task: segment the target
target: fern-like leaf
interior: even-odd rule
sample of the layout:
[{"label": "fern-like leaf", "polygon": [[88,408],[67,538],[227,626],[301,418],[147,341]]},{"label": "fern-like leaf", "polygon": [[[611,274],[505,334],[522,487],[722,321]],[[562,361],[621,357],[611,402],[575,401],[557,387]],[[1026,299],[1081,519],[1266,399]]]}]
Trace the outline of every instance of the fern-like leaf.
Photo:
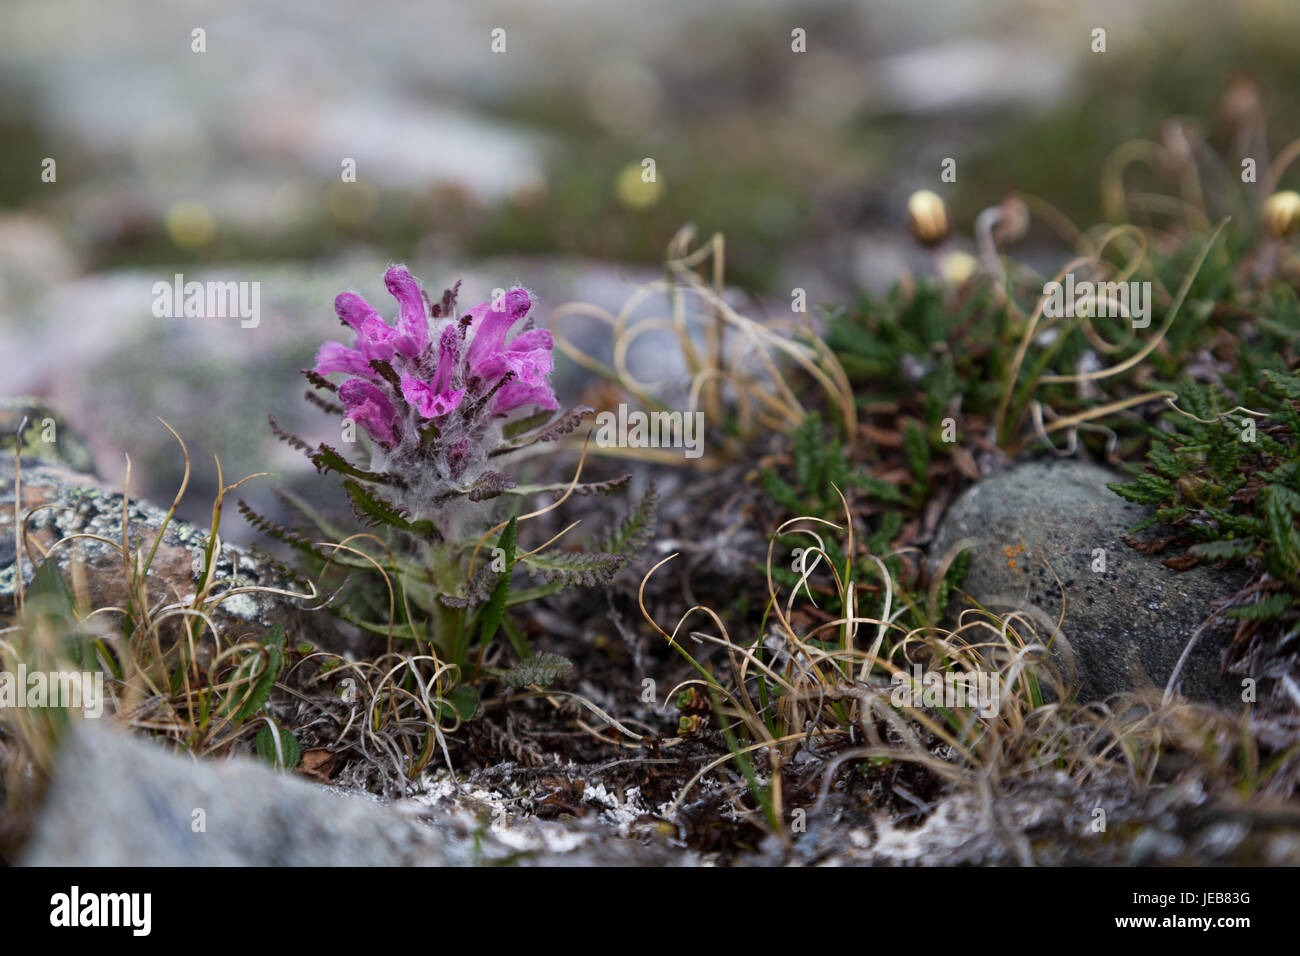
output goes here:
[{"label": "fern-like leaf", "polygon": [[651,483],[640,503],[620,522],[601,536],[596,545],[598,551],[613,554],[631,554],[644,547],[653,533],[657,518],[659,498],[655,485]]},{"label": "fern-like leaf", "polygon": [[436,529],[432,522],[427,520],[411,521],[407,512],[403,509],[387,501],[352,478],[345,478],[342,483],[357,516],[362,521],[373,526],[388,526],[419,535],[436,535]]},{"label": "fern-like leaf", "polygon": [[403,483],[397,476],[387,472],[377,473],[360,468],[345,459],[337,450],[322,442],[310,457],[319,472],[333,471],[342,475],[377,484],[391,485],[401,487]]},{"label": "fern-like leaf", "polygon": [[515,666],[504,670],[495,671],[505,684],[510,687],[518,687],[534,685],[544,687],[553,685],[573,671],[573,663],[563,657],[549,652],[537,652]]},{"label": "fern-like leaf", "polygon": [[627,561],[627,557],[623,555],[598,552],[562,552],[550,551],[526,556],[522,560],[530,570],[534,571],[549,583],[560,583],[563,587],[582,586],[592,587],[608,584]]}]

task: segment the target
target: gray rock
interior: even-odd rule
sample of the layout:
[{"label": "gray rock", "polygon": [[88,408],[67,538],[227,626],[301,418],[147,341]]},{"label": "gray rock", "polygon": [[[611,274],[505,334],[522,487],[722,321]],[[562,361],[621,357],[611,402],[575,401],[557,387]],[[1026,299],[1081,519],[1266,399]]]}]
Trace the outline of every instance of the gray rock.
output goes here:
[{"label": "gray rock", "polygon": [[378,803],[329,791],[250,760],[199,761],[169,753],[154,743],[119,732],[95,721],[81,721],[71,730],[60,751],[44,807],[20,862],[35,866],[304,866],[443,865],[450,862],[444,838],[435,830]]},{"label": "gray rock", "polygon": [[[16,608],[16,589],[20,571],[24,583],[30,583],[35,570],[31,557],[74,535],[86,535],[54,552],[66,577],[74,560],[85,568],[85,596],[91,608],[125,606],[129,587],[120,552],[99,539],[116,542],[122,538],[123,496],[94,477],[31,458],[22,459],[22,503],[15,509],[13,459],[0,456],[0,622],[0,624],[11,621]],[[266,591],[242,593],[208,604],[213,619],[226,637],[259,636],[276,624],[283,625],[291,642],[306,638],[319,646],[342,647],[344,639],[331,616],[305,610],[300,599]],[[190,600],[196,591],[209,531],[174,517],[167,526],[148,573],[150,599]],[[224,542],[215,564],[213,596],[244,587],[274,588],[296,594],[305,592],[248,550]],[[164,523],[166,511],[133,498],[126,510],[129,544],[147,554]],[[20,570],[13,526],[16,511],[24,516],[29,545]]]},{"label": "gray rock", "polygon": [[[29,866],[381,866],[490,865],[551,866],[658,866],[699,865],[698,855],[674,842],[633,833],[637,814],[598,786],[586,794],[589,807],[602,811],[583,820],[545,820],[514,815],[514,799],[471,785],[428,779],[421,795],[391,802],[305,781],[250,759],[199,760],[113,728],[106,719],[74,722],[61,745],[42,808],[18,862]],[[201,809],[204,828],[195,826]]]},{"label": "gray rock", "polygon": [[[1033,615],[1040,640],[1050,637],[1061,614],[1063,588],[1066,607],[1055,654],[1059,668],[1080,687],[1080,700],[1099,700],[1124,691],[1164,687],[1191,636],[1212,613],[1211,601],[1228,595],[1243,583],[1244,573],[1199,566],[1178,573],[1162,565],[1158,557],[1139,553],[1121,540],[1148,511],[1117,496],[1105,486],[1124,477],[1094,464],[1070,459],[1027,463],[979,482],[953,504],[939,526],[929,557],[933,569],[954,544],[964,538],[973,542],[963,591],[992,611],[1023,609]],[[1220,673],[1221,654],[1231,630],[1220,625],[1203,633],[1180,674],[1181,693],[1190,698],[1240,705],[1240,680]],[[1105,572],[1093,571],[1098,548],[1104,550]]]}]

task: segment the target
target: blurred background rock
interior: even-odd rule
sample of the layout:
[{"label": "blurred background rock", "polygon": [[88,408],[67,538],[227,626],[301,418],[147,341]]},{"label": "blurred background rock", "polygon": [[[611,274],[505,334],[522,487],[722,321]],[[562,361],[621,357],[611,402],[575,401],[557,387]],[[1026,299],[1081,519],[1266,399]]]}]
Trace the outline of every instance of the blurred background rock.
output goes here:
[{"label": "blurred background rock", "polygon": [[[308,465],[268,436],[267,412],[315,441],[337,437],[336,425],[304,405],[296,369],[309,365],[319,341],[339,330],[330,305],[335,292],[355,286],[388,312],[380,278],[386,263],[402,260],[436,292],[461,276],[471,303],[518,279],[542,296],[541,314],[574,297],[617,309],[635,284],[658,275],[666,241],[686,221],[726,235],[730,281],[760,298],[755,310],[785,311],[795,285],[820,304],[887,283],[921,260],[902,230],[904,198],[918,186],[942,192],[966,236],[975,213],[1016,187],[1049,198],[1083,225],[1098,219],[1097,178],[1102,157],[1131,137],[1155,138],[1170,115],[1191,115],[1211,140],[1225,88],[1245,74],[1263,91],[1276,144],[1300,133],[1295,45],[1300,9],[1285,0],[1069,3],[1062,0],[799,2],[748,0],[629,2],[314,2],[7,0],[0,13],[0,395],[35,395],[53,403],[90,442],[102,475],[119,481],[131,453],[135,493],[166,503],[179,479],[181,459],[154,416],[162,415],[188,440],[196,470],[184,514],[206,521],[218,453],[229,479],[267,469],[292,484]],[[151,286],[179,271],[189,280],[260,281],[262,314],[258,328],[241,328],[237,319],[155,319]],[[939,183],[939,163],[958,159],[957,183]],[[1093,28],[1107,30],[1107,53],[1090,52]],[[643,158],[655,159],[657,183],[640,182]],[[571,400],[584,383],[571,367],[563,377]],[[791,51],[793,29],[806,30],[807,53]],[[343,159],[356,160],[357,182],[341,181]],[[490,52],[493,29],[505,30],[505,53]],[[45,158],[56,160],[57,181],[41,181]],[[265,508],[269,483],[245,488]],[[192,30],[203,29],[206,53],[192,52]],[[229,537],[253,537],[232,519]]]}]

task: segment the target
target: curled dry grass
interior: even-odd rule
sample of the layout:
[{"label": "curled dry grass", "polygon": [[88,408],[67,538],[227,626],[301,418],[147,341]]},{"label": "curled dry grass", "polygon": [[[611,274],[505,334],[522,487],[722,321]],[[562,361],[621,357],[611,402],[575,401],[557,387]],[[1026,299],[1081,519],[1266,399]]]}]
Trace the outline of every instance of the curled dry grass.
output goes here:
[{"label": "curled dry grass", "polygon": [[[1015,783],[1047,772],[1064,774],[1077,786],[1123,777],[1140,789],[1160,779],[1173,753],[1191,761],[1214,789],[1264,801],[1289,798],[1300,779],[1300,747],[1286,722],[1232,714],[1180,700],[1161,700],[1158,691],[1086,705],[1076,702],[1056,663],[1065,652],[1057,622],[1024,611],[1002,617],[980,610],[966,610],[952,629],[939,625],[935,596],[960,542],[941,564],[928,595],[905,594],[885,565],[888,555],[856,555],[847,503],[844,525],[804,516],[781,525],[808,538],[798,585],[782,595],[771,577],[775,536],[767,558],[768,606],[759,633],[738,640],[715,611],[701,605],[688,609],[669,633],[641,609],[653,628],[701,674],[671,692],[694,686],[709,698],[729,752],[703,767],[677,796],[679,805],[704,775],[733,762],[746,782],[730,794],[737,811],[787,840],[784,768],[799,750],[822,760],[817,807],[826,799],[842,766],[903,762],[919,766],[951,788],[967,789],[987,802]],[[895,675],[910,676],[917,662],[930,671],[986,672],[997,688],[995,713],[983,707],[899,707],[890,699]],[[806,629],[795,624],[797,604],[812,600],[814,578],[838,595],[844,614]],[[856,612],[859,584],[868,575],[884,586],[879,617]],[[727,668],[722,674],[703,664],[683,643],[684,637],[723,649]],[[899,623],[905,611],[919,603],[928,605],[929,626],[908,628]],[[823,535],[843,535],[845,565],[834,567]],[[661,560],[647,575],[644,583],[674,555]],[[751,795],[753,807],[742,804],[744,789]]]},{"label": "curled dry grass", "polygon": [[[151,542],[133,531],[130,521],[130,460],[128,455],[119,540],[88,533],[71,534],[44,548],[29,535],[31,518],[40,511],[60,506],[52,503],[22,512],[22,460],[15,455],[15,567],[57,561],[65,550],[72,552],[67,600],[46,594],[31,602],[21,573],[15,575],[16,624],[0,632],[0,671],[79,673],[98,670],[104,674],[103,715],[170,741],[200,755],[230,752],[242,737],[258,729],[259,721],[236,719],[254,700],[271,660],[271,651],[263,642],[224,635],[215,615],[221,604],[240,595],[270,594],[297,600],[317,596],[268,587],[221,587],[216,570],[223,548],[218,531],[225,496],[250,478],[227,486],[221,478],[212,511],[212,529],[205,540],[198,580],[192,594],[180,594],[172,581],[161,594],[150,570],[188,484],[191,460],[180,436],[163,422],[179,443],[185,459],[184,476],[176,496]],[[0,780],[11,835],[18,832],[47,780],[62,732],[76,715],[66,707],[13,707],[0,710]],[[121,560],[122,606],[88,607],[85,568],[77,550],[83,540],[114,552]]]},{"label": "curled dry grass", "polygon": [[[630,350],[638,338],[653,331],[671,331],[689,377],[688,412],[704,411],[709,422],[720,431],[724,422],[734,425],[733,433],[722,439],[722,454],[708,453],[697,467],[718,467],[724,459],[746,453],[752,438],[764,431],[789,432],[803,421],[809,411],[792,384],[792,374],[804,373],[839,418],[850,446],[857,439],[857,413],[852,388],[838,358],[807,322],[792,320],[757,320],[742,314],[727,301],[725,290],[725,240],[720,233],[692,252],[693,227],[681,229],[669,243],[665,278],[644,284],[635,289],[617,314],[589,303],[575,302],[562,305],[550,314],[556,345],[577,364],[617,387],[647,411],[671,411],[658,394],[662,386],[640,380],[629,365]],[[563,320],[578,316],[593,318],[611,328],[613,366],[606,365],[577,348],[562,332]],[[660,449],[619,449],[618,455],[680,465],[681,453]],[[667,296],[671,315],[638,315],[644,303],[658,295]],[[692,329],[692,319],[701,322],[701,332]],[[710,271],[707,281],[698,271],[701,267]]]},{"label": "curled dry grass", "polygon": [[[220,757],[248,749],[249,739],[269,725],[273,758],[282,766],[292,765],[280,727],[319,753],[354,762],[349,778],[392,794],[405,792],[438,755],[450,766],[449,736],[461,729],[465,719],[447,693],[461,681],[458,667],[441,659],[427,642],[416,641],[413,652],[394,651],[393,637],[411,617],[394,558],[377,535],[360,534],[320,544],[348,571],[378,572],[388,597],[388,651],[373,659],[355,660],[308,645],[287,648],[260,635],[234,637],[224,632],[216,613],[222,603],[240,595],[267,595],[294,601],[316,601],[323,594],[317,582],[304,593],[264,586],[228,587],[216,574],[223,547],[219,532],[225,496],[253,477],[228,485],[220,480],[194,594],[179,594],[173,581],[159,594],[159,577],[148,574],[188,485],[191,461],[183,439],[163,421],[177,441],[186,462],[182,482],[168,512],[151,539],[131,527],[129,456],[118,540],[91,534],[72,534],[43,549],[28,533],[32,516],[53,504],[22,512],[22,461],[15,458],[15,521],[17,554],[40,566],[70,550],[71,605],[48,614],[45,602],[29,602],[22,579],[18,580],[16,624],[0,633],[0,671],[78,672],[97,669],[105,674],[105,717],[201,757]],[[0,708],[0,778],[7,825],[0,829],[0,854],[15,848],[52,768],[61,735],[75,715],[63,708]],[[78,542],[88,539],[121,557],[122,606],[88,607],[85,565],[77,556]],[[643,738],[578,695],[535,689],[513,694],[511,701],[540,695],[560,706],[572,699],[633,741]],[[73,659],[79,646],[91,647],[91,659]],[[563,503],[565,496],[525,518],[543,514]],[[324,610],[332,596],[309,610]],[[581,478],[580,462],[569,489]],[[364,549],[375,544],[378,558]]]}]

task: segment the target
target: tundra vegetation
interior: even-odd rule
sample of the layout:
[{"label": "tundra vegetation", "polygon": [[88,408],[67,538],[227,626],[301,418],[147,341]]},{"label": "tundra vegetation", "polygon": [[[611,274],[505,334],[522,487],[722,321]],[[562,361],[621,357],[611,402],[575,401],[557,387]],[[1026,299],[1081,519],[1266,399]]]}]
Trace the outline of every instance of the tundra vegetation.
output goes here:
[{"label": "tundra vegetation", "polygon": [[[14,497],[16,546],[35,568],[0,644],[0,668],[102,670],[114,719],[199,756],[257,753],[281,769],[398,796],[424,786],[436,771],[458,776],[507,760],[527,780],[579,775],[640,791],[679,840],[735,860],[767,839],[793,846],[818,812],[925,820],[944,797],[964,791],[989,802],[1046,779],[1087,794],[1118,784],[1137,796],[1193,780],[1227,811],[1244,814],[1293,800],[1300,767],[1295,635],[1300,613],[1300,383],[1297,364],[1300,199],[1280,186],[1299,148],[1284,149],[1262,185],[1192,189],[1203,171],[1184,156],[1176,202],[1128,188],[1129,146],[1102,167],[1110,223],[1081,229],[1044,199],[1024,193],[992,198],[964,244],[938,195],[917,196],[907,209],[914,236],[932,252],[933,274],[901,276],[892,291],[764,321],[745,314],[725,285],[725,243],[684,230],[669,245],[664,274],[619,315],[577,302],[541,314],[523,287],[462,310],[457,286],[432,294],[401,266],[384,275],[397,310],[391,321],[358,294],[341,291],[333,305],[350,341],[322,344],[307,372],[309,402],[338,423],[340,442],[316,445],[269,425],[343,490],[351,512],[328,513],[285,490],[296,523],[275,520],[240,502],[285,585],[242,589],[217,576],[222,515],[241,482],[220,481],[194,593],[159,595],[148,574],[162,534],[134,534],[125,506],[117,551],[128,600],[120,607],[87,607],[72,540],[37,553],[23,535],[32,517]],[[1129,471],[1114,493],[1151,508],[1132,545],[1182,566],[1214,562],[1246,568],[1249,583],[1206,612],[1236,621],[1232,659],[1253,661],[1259,689],[1232,712],[1170,694],[1081,701],[1050,660],[1051,634],[1026,616],[949,612],[967,565],[964,550],[922,559],[946,504],[983,475],[1037,455],[1086,455]],[[50,709],[0,714],[4,796],[12,811],[32,803],[69,714]],[[650,321],[673,335],[688,381],[653,389],[625,361],[641,328],[635,304],[660,294],[671,315]],[[318,636],[220,631],[212,624],[220,604],[252,592],[309,607]],[[556,349],[591,373],[599,401],[562,410],[550,381]],[[564,333],[576,313],[610,326],[612,365],[576,347]],[[664,424],[658,441],[638,441],[640,421]],[[1053,838],[1090,859],[1084,834]],[[1035,268],[1044,248],[1059,253],[1048,275]],[[21,434],[12,451],[16,486],[23,470]],[[1015,859],[1033,859],[1034,847],[1013,839]]]}]

